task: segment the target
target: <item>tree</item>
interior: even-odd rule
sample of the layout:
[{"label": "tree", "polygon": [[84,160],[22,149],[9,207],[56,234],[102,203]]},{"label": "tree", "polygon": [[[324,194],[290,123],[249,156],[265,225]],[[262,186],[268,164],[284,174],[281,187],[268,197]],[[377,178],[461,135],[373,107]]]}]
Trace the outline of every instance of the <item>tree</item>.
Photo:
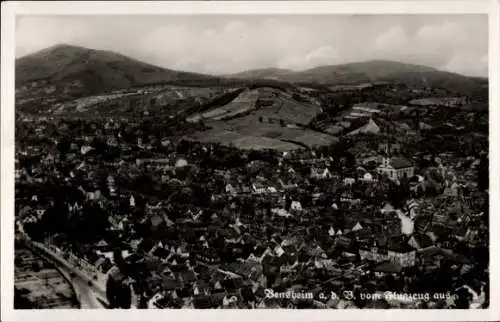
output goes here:
[{"label": "tree", "polygon": [[488,189],[489,183],[489,161],[487,156],[483,155],[482,157],[481,155],[480,162],[478,168],[477,176],[478,188],[482,191]]},{"label": "tree", "polygon": [[458,289],[455,295],[456,295],[455,302],[455,308],[460,309],[469,309],[470,307],[470,303],[472,299],[472,295],[470,293],[466,288],[462,287],[463,288]]},{"label": "tree", "polygon": [[129,286],[125,283],[121,282],[119,286],[119,291],[117,295],[117,307],[123,309],[127,309],[131,307],[131,291]]},{"label": "tree", "polygon": [[63,159],[69,151],[70,149],[70,143],[67,137],[62,137],[60,141],[57,144],[57,149],[60,154]]},{"label": "tree", "polygon": [[106,287],[106,295],[109,305],[110,308],[116,308],[117,306],[116,293],[117,293],[116,288],[116,282],[113,277],[114,276],[109,276],[107,280]]}]

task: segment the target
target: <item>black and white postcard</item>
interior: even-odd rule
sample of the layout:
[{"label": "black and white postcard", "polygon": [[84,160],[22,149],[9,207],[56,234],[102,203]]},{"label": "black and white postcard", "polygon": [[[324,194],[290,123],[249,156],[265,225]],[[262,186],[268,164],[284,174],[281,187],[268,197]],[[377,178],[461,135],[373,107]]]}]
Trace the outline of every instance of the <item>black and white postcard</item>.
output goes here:
[{"label": "black and white postcard", "polygon": [[2,2],[2,321],[138,320],[185,321],[284,320],[500,320],[495,244],[498,249],[498,182],[494,162],[498,115],[498,1],[232,2]]}]

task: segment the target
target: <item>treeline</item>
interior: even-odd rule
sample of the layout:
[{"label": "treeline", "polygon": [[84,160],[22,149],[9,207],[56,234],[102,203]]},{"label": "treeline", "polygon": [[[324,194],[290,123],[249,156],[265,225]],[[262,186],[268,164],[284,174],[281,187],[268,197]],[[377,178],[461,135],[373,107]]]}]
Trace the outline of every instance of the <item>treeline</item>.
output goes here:
[{"label": "treeline", "polygon": [[217,97],[206,103],[199,106],[194,106],[185,110],[185,115],[191,115],[197,113],[202,113],[211,108],[221,107],[228,104],[235,99],[247,88],[239,88],[241,89],[234,90]]},{"label": "treeline", "polygon": [[131,306],[131,291],[129,286],[123,281],[124,277],[121,273],[109,276],[106,285],[106,294],[109,304],[109,308],[114,309],[129,309]]}]

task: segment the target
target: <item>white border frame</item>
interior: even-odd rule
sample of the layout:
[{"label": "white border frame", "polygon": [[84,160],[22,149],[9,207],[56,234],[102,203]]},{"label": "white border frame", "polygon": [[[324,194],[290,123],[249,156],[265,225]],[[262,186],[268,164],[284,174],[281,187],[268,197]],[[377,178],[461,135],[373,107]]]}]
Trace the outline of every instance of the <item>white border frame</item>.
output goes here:
[{"label": "white border frame", "polygon": [[2,12],[1,99],[1,226],[1,252],[2,256],[1,275],[1,321],[8,321],[157,321],[192,321],[196,320],[211,321],[256,321],[269,319],[287,321],[313,320],[318,321],[344,320],[361,321],[388,321],[392,320],[407,321],[450,321],[454,320],[471,321],[500,320],[499,267],[496,260],[490,260],[490,308],[486,310],[257,310],[46,310],[13,310],[13,301],[14,187],[14,84],[15,48],[14,44],[15,16],[20,14],[45,15],[79,15],[102,14],[114,15],[179,14],[454,14],[483,13],[489,15],[489,76],[490,110],[490,259],[498,259],[500,253],[495,246],[499,246],[499,219],[493,210],[500,209],[498,180],[492,180],[499,175],[499,156],[498,145],[500,125],[499,92],[495,89],[500,89],[499,71],[500,5],[498,0],[422,1],[374,1],[218,1],[214,2],[202,1],[143,2],[137,1],[124,2],[106,1],[66,1],[58,2],[38,1],[2,2]]}]

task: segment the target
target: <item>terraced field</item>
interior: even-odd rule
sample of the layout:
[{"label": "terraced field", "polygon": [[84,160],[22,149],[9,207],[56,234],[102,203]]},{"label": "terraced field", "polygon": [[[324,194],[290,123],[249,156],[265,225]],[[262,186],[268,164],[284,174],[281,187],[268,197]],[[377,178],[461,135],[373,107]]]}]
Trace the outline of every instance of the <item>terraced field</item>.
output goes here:
[{"label": "terraced field", "polygon": [[306,124],[322,110],[320,106],[296,101],[290,92],[269,88],[258,88],[253,90],[248,89],[239,94],[234,100],[223,106],[206,111],[201,115],[205,122],[212,129],[191,135],[188,139],[205,142],[217,142],[223,144],[232,144],[239,148],[246,149],[274,149],[282,151],[292,150],[317,145],[327,145],[332,143],[337,139],[333,136],[306,129],[301,126]]}]

